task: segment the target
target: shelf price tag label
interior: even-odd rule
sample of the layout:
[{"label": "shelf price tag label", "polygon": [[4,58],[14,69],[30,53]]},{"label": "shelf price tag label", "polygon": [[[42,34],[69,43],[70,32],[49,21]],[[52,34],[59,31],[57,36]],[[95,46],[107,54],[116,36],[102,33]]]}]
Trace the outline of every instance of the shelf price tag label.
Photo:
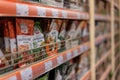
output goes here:
[{"label": "shelf price tag label", "polygon": [[15,76],[13,76],[6,79],[8,80],[17,80],[16,74]]},{"label": "shelf price tag label", "polygon": [[89,14],[87,14],[87,19],[89,19]]},{"label": "shelf price tag label", "polygon": [[63,10],[62,12],[62,16],[63,18],[67,18],[67,12]]},{"label": "shelf price tag label", "polygon": [[37,7],[37,12],[38,16],[40,16],[45,17],[46,15],[46,9],[42,7]]},{"label": "shelf price tag label", "polygon": [[72,56],[72,54],[73,53],[69,52],[66,54],[67,60],[70,60]]},{"label": "shelf price tag label", "polygon": [[33,78],[32,68],[30,67],[28,68],[27,68],[23,70],[20,72],[22,80],[29,80]]},{"label": "shelf price tag label", "polygon": [[47,62],[45,62],[45,70],[46,72],[50,70],[51,68],[52,70],[52,61],[51,60]]},{"label": "shelf price tag label", "polygon": [[80,48],[80,52],[83,53],[84,51],[84,46],[81,46]]},{"label": "shelf price tag label", "polygon": [[77,49],[73,51],[74,55],[74,57],[78,56],[78,50]]},{"label": "shelf price tag label", "polygon": [[86,19],[86,15],[84,13],[83,15],[83,19]]},{"label": "shelf price tag label", "polygon": [[77,18],[80,19],[80,13],[77,13]]},{"label": "shelf price tag label", "polygon": [[63,63],[63,56],[61,56],[57,57],[58,66],[59,65]]},{"label": "shelf price tag label", "polygon": [[19,16],[28,16],[29,14],[29,10],[28,5],[20,4],[16,4],[16,14]]},{"label": "shelf price tag label", "polygon": [[82,20],[84,17],[82,13],[81,16]]},{"label": "shelf price tag label", "polygon": [[54,9],[52,9],[52,16],[53,18],[57,18],[58,16],[58,10]]},{"label": "shelf price tag label", "polygon": [[89,47],[87,46],[85,46],[85,51],[89,49]]}]

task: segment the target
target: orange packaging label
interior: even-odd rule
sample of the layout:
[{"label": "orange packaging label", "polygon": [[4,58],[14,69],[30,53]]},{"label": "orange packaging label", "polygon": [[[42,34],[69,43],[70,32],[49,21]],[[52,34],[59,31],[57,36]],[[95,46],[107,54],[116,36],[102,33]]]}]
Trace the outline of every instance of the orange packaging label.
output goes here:
[{"label": "orange packaging label", "polygon": [[16,22],[17,35],[33,35],[34,29],[34,21],[33,20],[25,19],[18,19],[17,17]]},{"label": "orange packaging label", "polygon": [[27,49],[32,49],[32,40],[34,32],[34,21],[33,20],[25,19],[18,19],[17,17],[16,22],[16,26],[17,38],[18,50],[20,51],[29,50]]}]

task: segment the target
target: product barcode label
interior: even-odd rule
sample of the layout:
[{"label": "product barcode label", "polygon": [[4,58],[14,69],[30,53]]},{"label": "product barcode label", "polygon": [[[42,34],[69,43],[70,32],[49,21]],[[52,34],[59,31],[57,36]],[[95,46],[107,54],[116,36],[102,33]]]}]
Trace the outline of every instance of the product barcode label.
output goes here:
[{"label": "product barcode label", "polygon": [[52,9],[52,17],[54,18],[58,18],[58,10],[54,9]]},{"label": "product barcode label", "polygon": [[20,4],[16,4],[16,14],[19,16],[28,16],[29,14],[29,10],[28,5]]},{"label": "product barcode label", "polygon": [[37,12],[38,16],[42,16],[42,17],[46,16],[46,9],[42,7],[37,7]]},{"label": "product barcode label", "polygon": [[52,70],[52,61],[51,60],[47,62],[45,62],[45,70],[46,72],[50,70],[51,68]]},{"label": "product barcode label", "polygon": [[63,18],[67,18],[67,12],[63,10],[62,12],[62,16]]},{"label": "product barcode label", "polygon": [[33,75],[32,72],[32,68],[30,67],[28,68],[27,68],[23,70],[20,72],[22,80],[28,80],[32,79]]},{"label": "product barcode label", "polygon": [[67,60],[70,60],[72,56],[72,54],[73,53],[69,52],[65,55],[67,56]]},{"label": "product barcode label", "polygon": [[78,56],[78,50],[75,50],[73,51],[74,57]]},{"label": "product barcode label", "polygon": [[57,61],[59,65],[63,63],[63,56],[59,56],[58,58],[57,56]]},{"label": "product barcode label", "polygon": [[7,78],[7,80],[17,80],[17,77],[16,76],[12,76],[12,77]]}]

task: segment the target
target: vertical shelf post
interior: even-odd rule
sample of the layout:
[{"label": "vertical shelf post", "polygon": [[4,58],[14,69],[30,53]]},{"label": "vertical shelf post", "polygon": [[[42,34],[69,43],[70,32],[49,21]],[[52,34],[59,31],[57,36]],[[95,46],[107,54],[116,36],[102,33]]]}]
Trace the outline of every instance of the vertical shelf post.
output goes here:
[{"label": "vertical shelf post", "polygon": [[[120,30],[120,0],[119,1],[119,32]],[[119,33],[119,47],[120,45],[120,31]],[[120,52],[119,50],[119,54],[120,56]],[[120,51],[120,48],[119,49]]]},{"label": "vertical shelf post", "polygon": [[89,1],[90,11],[90,39],[91,53],[91,64],[90,62],[91,66],[91,80],[96,80],[96,77],[95,72],[96,72],[95,69],[96,71],[95,66],[95,53],[96,55],[95,46],[95,0],[91,0]]},{"label": "vertical shelf post", "polygon": [[115,33],[114,20],[114,0],[111,0],[111,49],[112,55],[111,53],[112,59],[112,71],[114,75],[115,67],[115,42],[114,37]]}]

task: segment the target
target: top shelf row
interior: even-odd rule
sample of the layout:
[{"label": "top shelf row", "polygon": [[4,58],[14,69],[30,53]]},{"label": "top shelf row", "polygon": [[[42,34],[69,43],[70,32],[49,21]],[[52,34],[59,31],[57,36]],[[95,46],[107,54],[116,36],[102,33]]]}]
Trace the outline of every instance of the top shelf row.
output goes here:
[{"label": "top shelf row", "polygon": [[[60,8],[60,6],[61,5],[60,2],[57,2],[57,1],[63,1],[63,0],[56,0],[56,2],[55,5],[58,5],[59,6],[59,8],[54,6],[47,6],[36,2],[31,2],[31,1],[39,1],[39,0],[25,0],[23,1],[23,0],[2,0],[0,1],[0,16],[8,16],[8,17],[11,17],[12,16],[12,17],[43,17],[44,18],[45,17],[45,18],[63,18],[63,19],[84,19],[86,20],[89,19],[89,14],[88,11],[89,11],[89,6],[88,6],[89,4],[88,4],[88,0],[85,0],[85,3],[84,0],[80,0],[81,1],[81,3],[84,3],[84,4],[80,4],[78,3],[76,4],[74,1],[73,3],[69,4],[69,6],[68,6],[68,3],[66,3],[65,8],[62,7]],[[97,20],[99,19],[99,20],[109,20],[110,19],[110,16],[109,15],[110,15],[110,7],[109,7],[109,3],[108,2],[105,2],[103,1],[101,2],[101,0],[96,0],[96,3],[99,3],[99,5],[96,5],[96,9],[95,9],[96,15],[95,15],[95,19],[97,19]],[[101,7],[99,6],[100,5],[102,4],[102,5],[105,5],[105,7]],[[51,1],[52,3],[49,3],[50,4],[52,5],[53,2],[52,2],[53,0],[48,0],[48,1]],[[67,2],[67,0],[64,0],[65,1]],[[41,1],[44,1],[44,0],[41,0]],[[46,0],[45,2],[47,2]],[[79,5],[79,7],[77,5]],[[69,8],[71,6],[71,8]],[[72,7],[73,5],[74,7]],[[45,3],[48,4],[48,3]],[[54,0],[55,1],[55,0]],[[78,0],[79,1],[79,0]],[[83,1],[83,2],[82,1]],[[104,2],[104,3],[103,3]],[[100,7],[100,8],[99,7]],[[69,8],[69,9],[68,9]],[[117,13],[116,14],[117,14]]]}]

